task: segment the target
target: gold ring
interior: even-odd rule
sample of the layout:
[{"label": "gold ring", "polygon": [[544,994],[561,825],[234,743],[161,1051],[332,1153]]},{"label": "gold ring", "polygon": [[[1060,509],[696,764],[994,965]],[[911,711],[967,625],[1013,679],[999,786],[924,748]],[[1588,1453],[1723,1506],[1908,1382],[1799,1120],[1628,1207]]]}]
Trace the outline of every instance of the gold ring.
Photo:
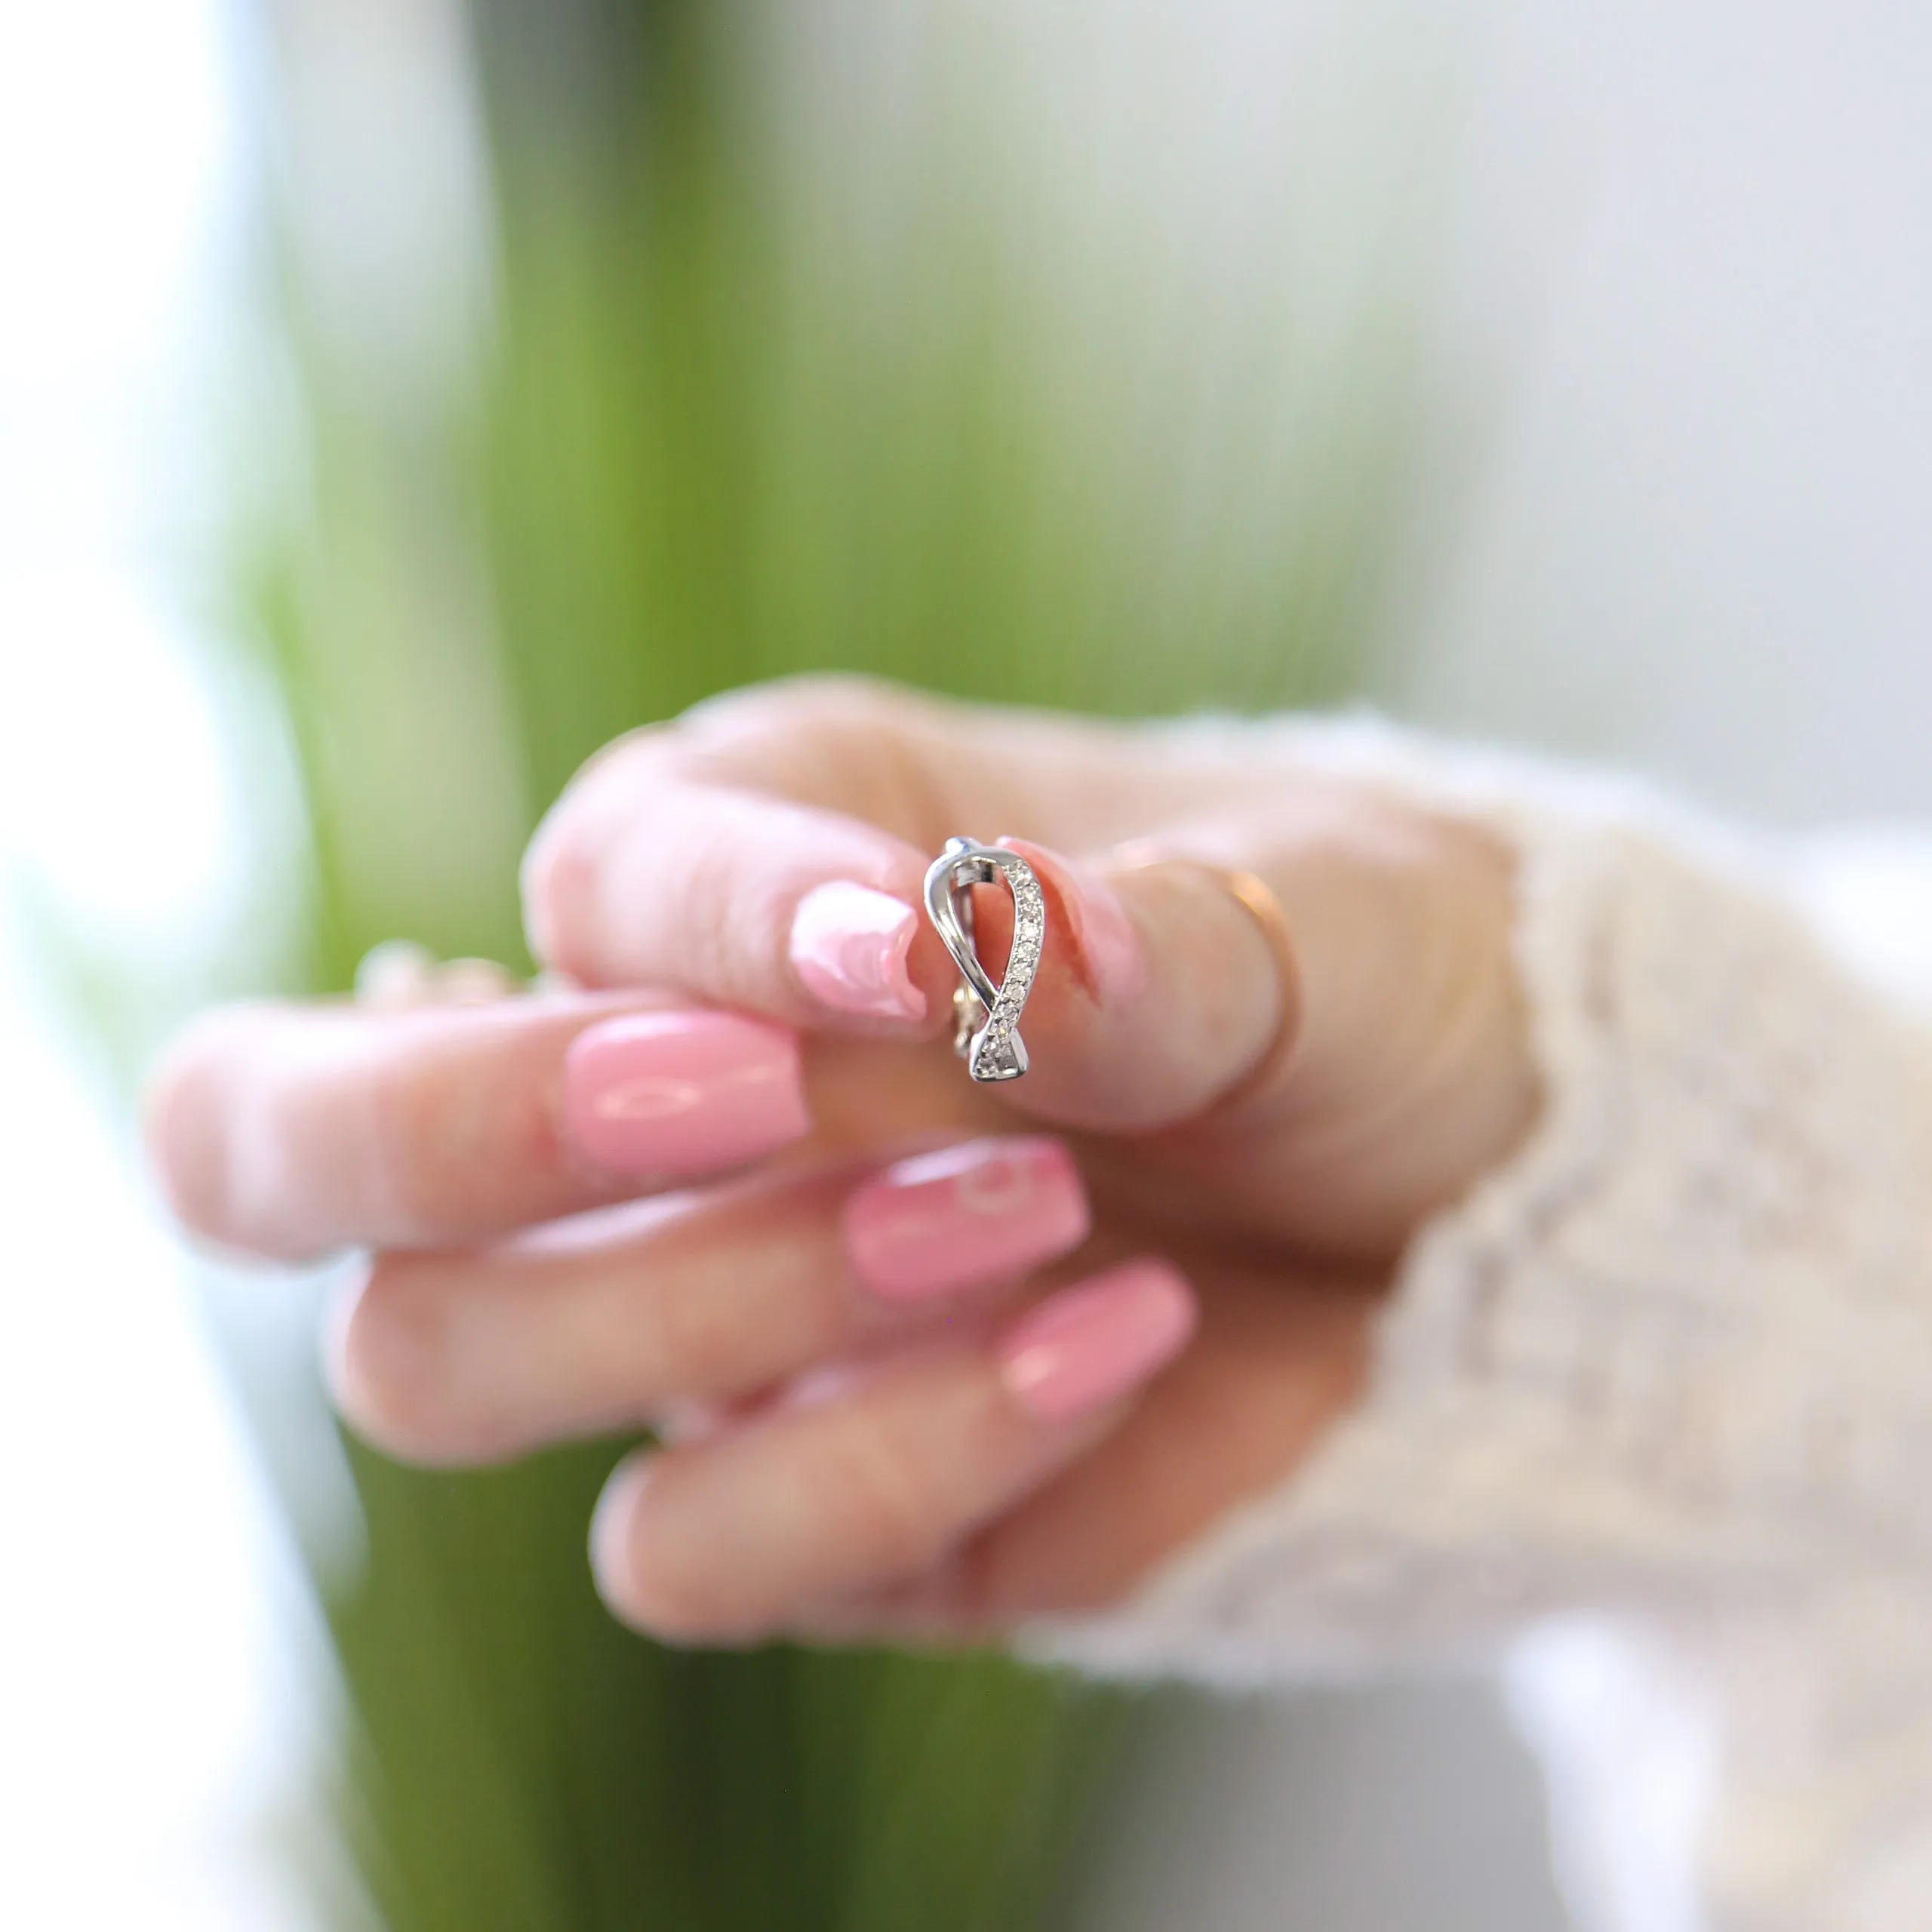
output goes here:
[{"label": "gold ring", "polygon": [[1277,986],[1278,1016],[1273,1035],[1251,1067],[1211,1103],[1207,1112],[1214,1113],[1238,1108],[1258,1091],[1274,1084],[1293,1057],[1300,1038],[1301,974],[1287,918],[1272,888],[1252,872],[1159,847],[1150,841],[1136,841],[1116,848],[1109,857],[1115,869],[1132,871],[1184,867],[1204,875],[1236,902],[1254,921],[1273,961]]}]

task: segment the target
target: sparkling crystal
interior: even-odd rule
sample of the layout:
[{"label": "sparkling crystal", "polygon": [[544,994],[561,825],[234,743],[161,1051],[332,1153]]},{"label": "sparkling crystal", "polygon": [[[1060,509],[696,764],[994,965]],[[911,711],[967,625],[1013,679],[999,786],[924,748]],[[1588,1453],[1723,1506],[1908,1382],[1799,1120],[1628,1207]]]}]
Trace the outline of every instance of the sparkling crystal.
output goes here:
[{"label": "sparkling crystal", "polygon": [[989,1004],[974,1003],[970,1010],[980,1018],[978,1033],[960,1044],[977,1079],[993,1081],[1013,1078],[1021,1070],[1017,1063],[1023,1053],[1018,1025],[1041,958],[1045,922],[1043,896],[1038,881],[1024,860],[1008,851],[955,841],[929,875],[928,897],[935,921],[964,974],[974,970],[971,940],[957,928],[949,932],[942,917],[943,903],[933,896],[943,886],[950,891],[957,915],[962,883],[958,868],[964,863],[974,870],[986,867],[1008,888],[1014,910],[1013,936],[1004,977]]}]

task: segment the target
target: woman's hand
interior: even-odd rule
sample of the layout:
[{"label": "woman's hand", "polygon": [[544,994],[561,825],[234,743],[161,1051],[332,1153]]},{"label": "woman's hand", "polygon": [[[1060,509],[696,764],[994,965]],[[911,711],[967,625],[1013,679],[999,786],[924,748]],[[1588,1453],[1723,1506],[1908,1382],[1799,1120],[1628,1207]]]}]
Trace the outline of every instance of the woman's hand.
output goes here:
[{"label": "woman's hand", "polygon": [[[442,1464],[499,1460],[561,1438],[652,1423],[665,1444],[626,1461],[606,1491],[592,1540],[599,1584],[620,1615],[668,1638],[730,1642],[780,1632],[952,1637],[1112,1600],[1236,1502],[1290,1472],[1357,1390],[1377,1297],[1414,1226],[1510,1150],[1533,1115],[1536,1089],[1510,958],[1509,862],[1487,835],[1292,765],[1247,740],[953,706],[848,681],[755,689],[614,744],[574,783],[535,840],[524,880],[534,947],[572,989],[481,1002],[235,1009],[195,1028],[156,1080],[150,1118],[155,1158],[183,1220],[212,1240],[271,1257],[365,1245],[376,1258],[334,1326],[330,1371],[351,1423],[398,1456]],[[1011,836],[1037,868],[1048,899],[1046,949],[1023,1023],[1033,1069],[1023,1081],[976,1088],[949,1048],[954,968],[918,908],[925,866],[952,834]],[[981,893],[981,948],[997,977],[1011,927],[1004,893]],[[1280,934],[1230,887],[1236,870],[1264,881],[1284,915]]]}]

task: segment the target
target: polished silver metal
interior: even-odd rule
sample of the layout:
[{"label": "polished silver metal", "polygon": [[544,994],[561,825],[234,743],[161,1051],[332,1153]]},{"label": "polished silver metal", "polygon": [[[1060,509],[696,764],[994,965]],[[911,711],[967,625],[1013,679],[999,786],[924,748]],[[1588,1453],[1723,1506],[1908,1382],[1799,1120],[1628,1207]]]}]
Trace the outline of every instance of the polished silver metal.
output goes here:
[{"label": "polished silver metal", "polygon": [[[1039,964],[1045,928],[1044,899],[1037,876],[1027,862],[1008,850],[958,836],[950,839],[925,875],[924,896],[928,915],[961,974],[961,983],[954,993],[955,1048],[976,1081],[995,1082],[1020,1078],[1026,1072],[1029,1060],[1017,1025]],[[1014,937],[1004,977],[996,986],[978,958],[976,944],[973,887],[1004,881],[1014,902]]]}]

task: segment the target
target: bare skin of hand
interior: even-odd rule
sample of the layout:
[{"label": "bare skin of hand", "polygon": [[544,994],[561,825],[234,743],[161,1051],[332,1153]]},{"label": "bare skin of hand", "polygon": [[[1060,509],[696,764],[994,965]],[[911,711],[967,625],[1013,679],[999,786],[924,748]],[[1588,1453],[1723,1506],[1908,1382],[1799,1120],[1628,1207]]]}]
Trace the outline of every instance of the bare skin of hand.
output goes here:
[{"label": "bare skin of hand", "polygon": [[[1510,861],[1488,835],[1231,739],[946,704],[869,684],[814,680],[745,691],[608,747],[565,794],[532,844],[524,886],[533,947],[569,989],[454,1001],[242,1007],[211,1014],[180,1041],[155,1079],[149,1115],[153,1158],[182,1220],[213,1242],[277,1259],[361,1247],[374,1258],[331,1327],[329,1373],[350,1424],[393,1455],[443,1466],[500,1461],[549,1443],[650,1424],[660,1436],[612,1476],[591,1537],[598,1585],[619,1616],[671,1640],[743,1643],[778,1635],[954,1641],[1112,1602],[1236,1503],[1291,1474],[1361,1390],[1372,1321],[1404,1242],[1521,1140],[1537,1095],[1511,955]],[[954,967],[918,909],[926,865],[958,833],[1014,840],[1044,888],[1046,945],[1023,1025],[1032,1070],[1017,1082],[975,1087],[950,1049]],[[997,978],[1012,934],[1010,901],[980,889],[981,949]],[[1283,915],[1278,936],[1228,886],[1231,870],[1264,881]]]}]

